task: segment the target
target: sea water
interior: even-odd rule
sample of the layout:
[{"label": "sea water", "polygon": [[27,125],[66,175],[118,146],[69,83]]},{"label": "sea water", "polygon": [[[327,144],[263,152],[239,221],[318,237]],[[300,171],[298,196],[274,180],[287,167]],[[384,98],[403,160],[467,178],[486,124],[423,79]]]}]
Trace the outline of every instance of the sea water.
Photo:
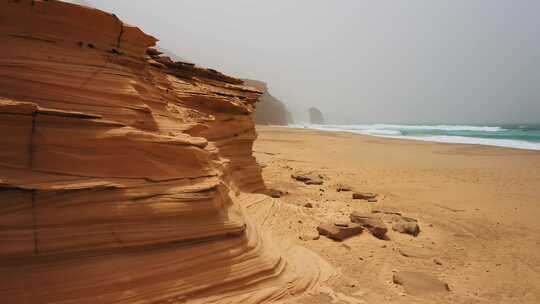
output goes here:
[{"label": "sea water", "polygon": [[416,140],[452,143],[485,145],[534,150],[540,150],[540,124],[536,125],[530,124],[500,125],[453,125],[449,124],[431,125],[411,125],[389,124],[364,124],[342,125],[324,125],[307,124],[303,125],[291,125],[291,127],[298,127],[330,131],[343,131],[375,136]]}]

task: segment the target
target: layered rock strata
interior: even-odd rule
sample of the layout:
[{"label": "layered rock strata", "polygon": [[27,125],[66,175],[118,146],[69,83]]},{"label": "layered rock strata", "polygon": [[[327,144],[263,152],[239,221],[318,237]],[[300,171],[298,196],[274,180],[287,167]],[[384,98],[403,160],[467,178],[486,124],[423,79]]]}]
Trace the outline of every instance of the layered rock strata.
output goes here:
[{"label": "layered rock strata", "polygon": [[252,145],[257,135],[250,116],[261,92],[217,71],[170,60],[150,48],[158,41],[135,27],[125,24],[114,15],[94,9],[56,1],[2,1],[0,12],[0,42],[3,47],[0,56],[0,269],[0,303],[83,303],[240,302],[253,303],[270,301],[296,295],[313,286],[324,276],[316,267],[300,271],[295,264],[295,254],[269,245],[268,236],[247,220],[242,205],[259,196],[251,193],[264,189],[259,167],[252,155]]}]

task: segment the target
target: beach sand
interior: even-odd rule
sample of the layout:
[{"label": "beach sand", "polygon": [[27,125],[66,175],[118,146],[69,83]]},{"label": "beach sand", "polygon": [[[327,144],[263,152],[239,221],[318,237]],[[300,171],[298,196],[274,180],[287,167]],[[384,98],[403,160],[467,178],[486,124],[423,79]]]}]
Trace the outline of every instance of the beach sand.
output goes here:
[{"label": "beach sand", "polygon": [[[287,192],[285,196],[264,201],[247,209],[249,213],[267,214],[258,224],[273,232],[274,236],[290,242],[291,246],[300,245],[308,248],[328,261],[340,275],[328,281],[328,287],[292,302],[304,303],[540,303],[540,152],[473,145],[447,144],[382,138],[338,132],[328,132],[280,127],[257,126],[258,136],[253,153],[264,167],[263,174],[267,187]],[[421,231],[417,237],[391,230],[392,224],[387,221],[389,240],[377,239],[365,230],[360,234],[338,243],[323,236],[317,239],[316,227],[323,222],[348,221],[350,213],[354,211],[370,213],[374,210],[399,213],[418,220]],[[421,272],[448,284],[450,291],[440,291],[428,284],[425,290],[414,295],[393,281],[394,275],[403,271]],[[323,176],[324,185],[307,185],[291,178],[291,174],[299,170],[312,171]],[[351,192],[336,192],[336,184],[350,185],[355,191],[378,193],[378,201],[353,200]],[[313,208],[303,207],[309,203]]]}]

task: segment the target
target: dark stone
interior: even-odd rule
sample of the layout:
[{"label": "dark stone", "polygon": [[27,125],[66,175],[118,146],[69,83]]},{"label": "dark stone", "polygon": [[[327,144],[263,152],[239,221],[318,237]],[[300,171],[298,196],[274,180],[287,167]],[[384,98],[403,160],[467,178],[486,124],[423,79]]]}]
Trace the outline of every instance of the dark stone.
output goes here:
[{"label": "dark stone", "polygon": [[154,48],[147,48],[146,51],[147,54],[151,56],[158,56],[164,53],[162,53],[162,52]]},{"label": "dark stone", "polygon": [[291,177],[296,180],[299,181],[303,182],[308,185],[319,185],[323,184],[323,181],[322,176],[311,172],[304,172],[300,171],[295,173],[291,174]]},{"label": "dark stone", "polygon": [[386,239],[386,234],[388,230],[384,222],[379,217],[368,214],[363,214],[358,212],[354,212],[350,214],[350,218],[353,223],[356,223],[367,229],[376,237],[380,239]]},{"label": "dark stone", "polygon": [[325,122],[324,117],[321,111],[318,109],[314,107],[312,107],[308,110],[310,118],[310,123],[313,124],[324,124]]},{"label": "dark stone", "polygon": [[269,189],[267,194],[273,198],[279,198],[283,196],[288,193],[283,191],[274,189]]},{"label": "dark stone", "polygon": [[332,223],[323,223],[316,228],[320,235],[323,235],[334,240],[341,241],[345,239],[361,233],[363,229],[360,225],[354,224],[348,224],[347,227],[339,226]]},{"label": "dark stone", "polygon": [[363,192],[355,192],[352,194],[352,198],[355,199],[361,199],[366,200],[375,199],[377,195],[378,194]]}]

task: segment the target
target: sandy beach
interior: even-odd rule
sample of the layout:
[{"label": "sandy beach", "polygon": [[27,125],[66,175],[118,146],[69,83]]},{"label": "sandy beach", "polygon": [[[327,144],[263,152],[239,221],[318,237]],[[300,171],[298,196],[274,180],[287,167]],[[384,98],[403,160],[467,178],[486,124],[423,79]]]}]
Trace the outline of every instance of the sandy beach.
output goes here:
[{"label": "sandy beach", "polygon": [[381,303],[540,304],[540,132],[539,73],[534,68],[539,58],[537,3],[475,3],[471,1],[412,2],[310,1],[259,1],[256,6],[237,1],[166,1],[142,2],[83,0],[61,1],[4,1],[0,10],[0,237],[0,303],[107,304],[185,303],[196,304],[289,304],[377,304]]},{"label": "sandy beach", "polygon": [[[267,218],[258,224],[269,229],[278,237],[308,248],[325,259],[341,274],[329,283],[332,291],[316,293],[295,301],[299,303],[439,303],[540,303],[540,152],[473,145],[446,144],[381,138],[340,132],[328,132],[267,126],[257,126],[258,137],[254,146],[254,154],[263,168],[263,177],[268,188],[287,192],[282,197],[271,199],[247,208],[250,213],[267,212]],[[405,216],[417,219],[421,232],[416,237],[388,229],[387,240],[378,239],[365,230],[359,235],[337,242],[322,236],[317,239],[317,226],[324,222],[347,220],[352,211],[368,213],[376,211],[400,213]],[[447,284],[450,291],[442,293],[420,292],[416,295],[404,292],[404,286],[393,283],[394,274],[405,271],[422,272]],[[307,185],[291,178],[291,174],[300,170],[320,174],[325,182],[321,185]],[[377,203],[353,199],[349,191],[339,192],[335,190],[339,184],[349,185],[354,191],[377,193]]]}]

